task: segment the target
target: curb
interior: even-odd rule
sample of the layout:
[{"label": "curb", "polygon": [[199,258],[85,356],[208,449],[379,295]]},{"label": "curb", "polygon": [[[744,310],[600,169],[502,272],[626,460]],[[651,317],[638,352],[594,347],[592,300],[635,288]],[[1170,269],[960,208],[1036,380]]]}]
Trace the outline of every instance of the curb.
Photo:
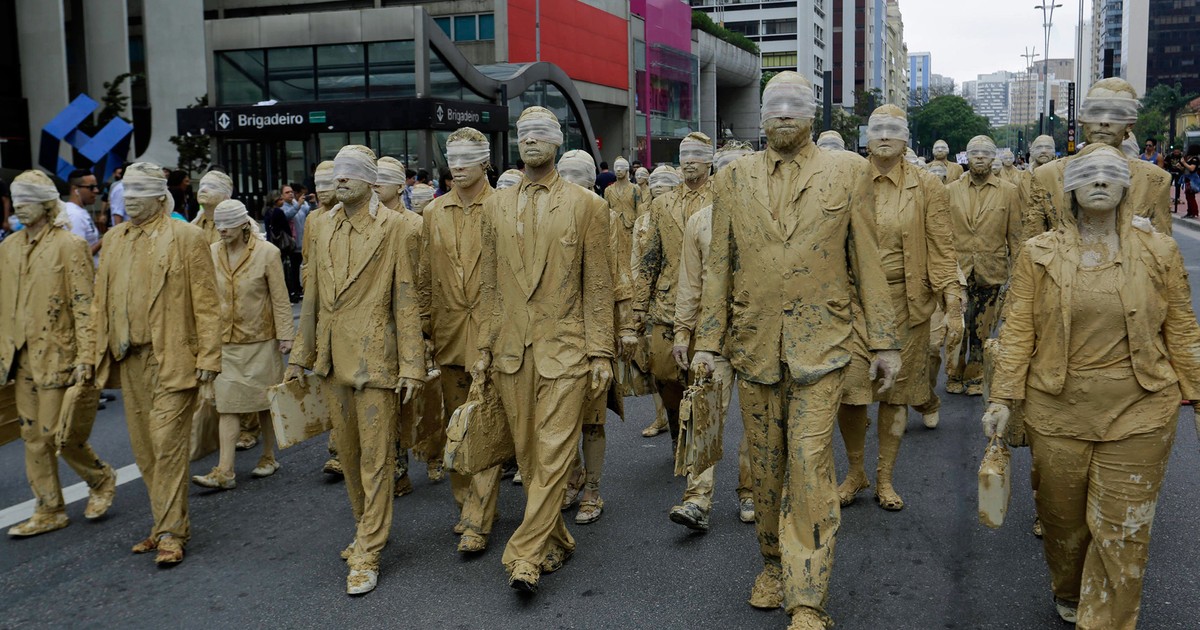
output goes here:
[{"label": "curb", "polygon": [[1173,227],[1176,229],[1182,229],[1196,233],[1200,233],[1200,219],[1183,219],[1181,215],[1173,215]]}]

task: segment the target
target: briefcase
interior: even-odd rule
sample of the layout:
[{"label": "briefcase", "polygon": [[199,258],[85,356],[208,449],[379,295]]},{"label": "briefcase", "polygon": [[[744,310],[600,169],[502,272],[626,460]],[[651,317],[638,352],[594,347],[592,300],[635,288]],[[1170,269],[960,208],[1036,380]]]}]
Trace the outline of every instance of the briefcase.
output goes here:
[{"label": "briefcase", "polygon": [[654,390],[653,381],[648,371],[644,371],[633,361],[626,359],[618,359],[616,363],[616,371],[617,391],[621,397],[637,397],[652,394]]},{"label": "briefcase", "polygon": [[60,411],[55,438],[56,451],[60,452],[65,445],[83,445],[90,437],[98,409],[100,391],[94,384],[76,383],[66,389]]},{"label": "briefcase", "polygon": [[502,403],[490,378],[480,378],[473,381],[465,403],[454,411],[447,429],[447,438],[444,454],[444,467],[449,470],[467,475],[484,471],[512,459],[515,455],[515,447]]},{"label": "briefcase", "polygon": [[285,449],[327,432],[331,427],[331,415],[325,391],[323,378],[307,372],[303,377],[286,381],[267,389],[267,395],[270,406],[271,418],[275,431],[276,445],[279,449]]},{"label": "briefcase", "polygon": [[1005,518],[1011,494],[1011,454],[998,434],[991,438],[978,472],[978,517],[981,523],[988,527],[995,529],[1001,527]]},{"label": "briefcase", "polygon": [[[1007,445],[1014,448],[1029,446],[1024,426],[1024,419],[1023,400],[1012,400],[1010,404],[1010,417],[1002,438]],[[994,338],[984,341],[984,348],[983,400],[987,401],[990,397],[990,388],[992,383],[996,359],[1001,349],[999,339]]]},{"label": "briefcase", "polygon": [[719,386],[710,378],[701,378],[686,390],[679,411],[680,435],[677,444],[675,460],[675,476],[698,475],[719,462],[723,456],[723,437],[724,419],[719,413]]}]

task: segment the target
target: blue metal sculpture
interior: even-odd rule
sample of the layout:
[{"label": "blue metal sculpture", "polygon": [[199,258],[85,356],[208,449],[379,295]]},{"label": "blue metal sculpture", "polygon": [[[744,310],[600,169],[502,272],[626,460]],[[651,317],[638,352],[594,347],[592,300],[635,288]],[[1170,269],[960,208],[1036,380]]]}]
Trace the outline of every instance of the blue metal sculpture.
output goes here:
[{"label": "blue metal sculpture", "polygon": [[[39,165],[64,180],[68,179],[70,173],[78,168],[86,168],[94,173],[99,181],[107,181],[115,169],[122,164],[128,151],[133,129],[131,125],[120,117],[114,117],[94,137],[90,137],[78,128],[84,121],[89,120],[99,103],[82,93],[42,129]],[[59,147],[64,140],[89,163],[83,165],[75,165],[59,157]]]}]

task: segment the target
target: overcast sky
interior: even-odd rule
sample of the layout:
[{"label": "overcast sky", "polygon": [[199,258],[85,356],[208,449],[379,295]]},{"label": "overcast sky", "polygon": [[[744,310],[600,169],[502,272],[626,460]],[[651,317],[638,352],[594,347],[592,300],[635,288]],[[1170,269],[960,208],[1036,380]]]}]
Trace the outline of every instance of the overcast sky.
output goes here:
[{"label": "overcast sky", "polygon": [[[977,79],[977,75],[1003,70],[1019,71],[1026,65],[1022,55],[1026,48],[1036,48],[1039,61],[1044,53],[1044,39],[1042,11],[1033,9],[1042,0],[900,0],[899,4],[904,24],[904,37],[910,53],[931,52],[932,73],[953,78],[959,90],[964,81]],[[1074,57],[1075,47],[1074,33],[1079,13],[1078,0],[1055,0],[1063,6],[1054,10],[1050,47],[1051,58]],[[1085,16],[1090,14],[1092,2],[1087,0],[1084,9]]]}]

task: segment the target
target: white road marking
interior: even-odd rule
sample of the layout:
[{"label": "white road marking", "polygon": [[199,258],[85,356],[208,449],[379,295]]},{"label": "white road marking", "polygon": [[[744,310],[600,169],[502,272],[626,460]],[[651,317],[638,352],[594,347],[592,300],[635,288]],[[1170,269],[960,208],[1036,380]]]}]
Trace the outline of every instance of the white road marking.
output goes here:
[{"label": "white road marking", "polygon": [[[30,518],[34,513],[36,502],[34,498],[0,511],[0,528],[7,528]],[[80,482],[63,489],[64,504],[75,503],[88,497],[88,488],[85,482]],[[117,486],[142,478],[140,472],[135,463],[117,470]]]}]

